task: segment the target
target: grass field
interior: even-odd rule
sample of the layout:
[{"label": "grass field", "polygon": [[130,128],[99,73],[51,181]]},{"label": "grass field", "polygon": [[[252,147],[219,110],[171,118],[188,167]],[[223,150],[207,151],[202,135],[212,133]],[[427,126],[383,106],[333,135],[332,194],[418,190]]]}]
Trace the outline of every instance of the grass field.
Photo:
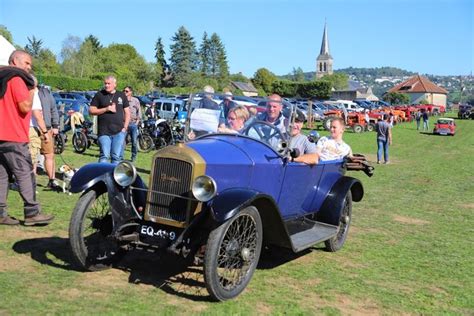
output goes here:
[{"label": "grass field", "polygon": [[[406,123],[395,127],[390,165],[377,165],[372,179],[354,171],[349,174],[362,180],[366,192],[363,201],[353,204],[353,222],[344,249],[335,253],[326,253],[319,245],[301,255],[294,255],[285,251],[265,253],[248,287],[237,299],[222,303],[209,302],[199,267],[186,267],[178,265],[169,257],[145,253],[131,253],[116,268],[100,272],[86,273],[78,271],[72,266],[67,233],[70,215],[79,195],[70,196],[47,191],[44,187],[47,179],[43,174],[39,176],[38,196],[45,212],[57,215],[54,223],[45,227],[0,227],[0,315],[19,314],[195,314],[322,314],[326,315],[433,314],[474,315],[474,215],[474,121],[457,121],[458,133],[453,137],[434,136],[417,132],[413,124]],[[346,133],[345,138],[355,152],[367,155],[371,161],[375,160],[376,145],[374,133]],[[63,158],[75,167],[97,160],[98,148],[92,148],[83,155],[73,154],[69,143]],[[10,215],[22,218],[21,198],[17,192],[9,192]],[[137,165],[144,176],[149,170],[151,153],[139,156]],[[62,164],[61,159],[57,157],[58,166]]]}]

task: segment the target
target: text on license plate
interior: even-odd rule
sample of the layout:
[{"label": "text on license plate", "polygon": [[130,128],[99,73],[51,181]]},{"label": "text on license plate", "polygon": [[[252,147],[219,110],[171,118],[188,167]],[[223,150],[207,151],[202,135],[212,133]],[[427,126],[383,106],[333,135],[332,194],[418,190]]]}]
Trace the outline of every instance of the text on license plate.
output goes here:
[{"label": "text on license plate", "polygon": [[162,229],[155,228],[151,226],[146,225],[142,225],[140,231],[141,234],[144,235],[154,237],[154,236],[171,240],[174,240],[176,237],[176,233],[173,231],[169,231]]}]

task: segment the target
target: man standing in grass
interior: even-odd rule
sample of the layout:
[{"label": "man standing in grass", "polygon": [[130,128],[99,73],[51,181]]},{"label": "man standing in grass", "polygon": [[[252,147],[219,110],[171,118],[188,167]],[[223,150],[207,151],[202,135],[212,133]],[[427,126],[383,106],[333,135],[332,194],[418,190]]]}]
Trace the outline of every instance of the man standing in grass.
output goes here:
[{"label": "man standing in grass", "polygon": [[392,134],[391,127],[388,121],[390,117],[384,113],[383,119],[378,121],[377,126],[376,124],[377,140],[378,149],[377,154],[377,164],[381,164],[382,150],[384,157],[384,163],[389,165],[389,146],[392,142]]}]

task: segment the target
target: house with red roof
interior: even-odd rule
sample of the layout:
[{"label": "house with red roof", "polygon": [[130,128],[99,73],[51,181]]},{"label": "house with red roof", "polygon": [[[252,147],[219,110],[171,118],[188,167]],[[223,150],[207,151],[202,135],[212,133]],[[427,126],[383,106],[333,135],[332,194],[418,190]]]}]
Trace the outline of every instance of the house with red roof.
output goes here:
[{"label": "house with red roof", "polygon": [[405,94],[409,95],[411,104],[418,104],[422,102],[420,101],[426,100],[428,104],[430,104],[446,106],[447,102],[447,97],[448,91],[438,86],[432,82],[428,78],[418,75],[416,75],[401,83],[395,86],[386,92],[406,93]]}]

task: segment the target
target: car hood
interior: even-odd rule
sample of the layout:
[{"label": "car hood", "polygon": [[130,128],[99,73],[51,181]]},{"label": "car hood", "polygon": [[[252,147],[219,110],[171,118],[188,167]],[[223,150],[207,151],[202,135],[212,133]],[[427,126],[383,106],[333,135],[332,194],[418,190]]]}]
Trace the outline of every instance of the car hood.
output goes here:
[{"label": "car hood", "polygon": [[203,158],[206,163],[206,175],[211,176],[216,182],[218,188],[218,192],[231,188],[249,188],[266,191],[269,189],[273,191],[268,184],[279,185],[281,174],[282,158],[269,146],[253,139],[239,135],[227,135],[220,134],[206,136],[185,144],[194,150]]}]

